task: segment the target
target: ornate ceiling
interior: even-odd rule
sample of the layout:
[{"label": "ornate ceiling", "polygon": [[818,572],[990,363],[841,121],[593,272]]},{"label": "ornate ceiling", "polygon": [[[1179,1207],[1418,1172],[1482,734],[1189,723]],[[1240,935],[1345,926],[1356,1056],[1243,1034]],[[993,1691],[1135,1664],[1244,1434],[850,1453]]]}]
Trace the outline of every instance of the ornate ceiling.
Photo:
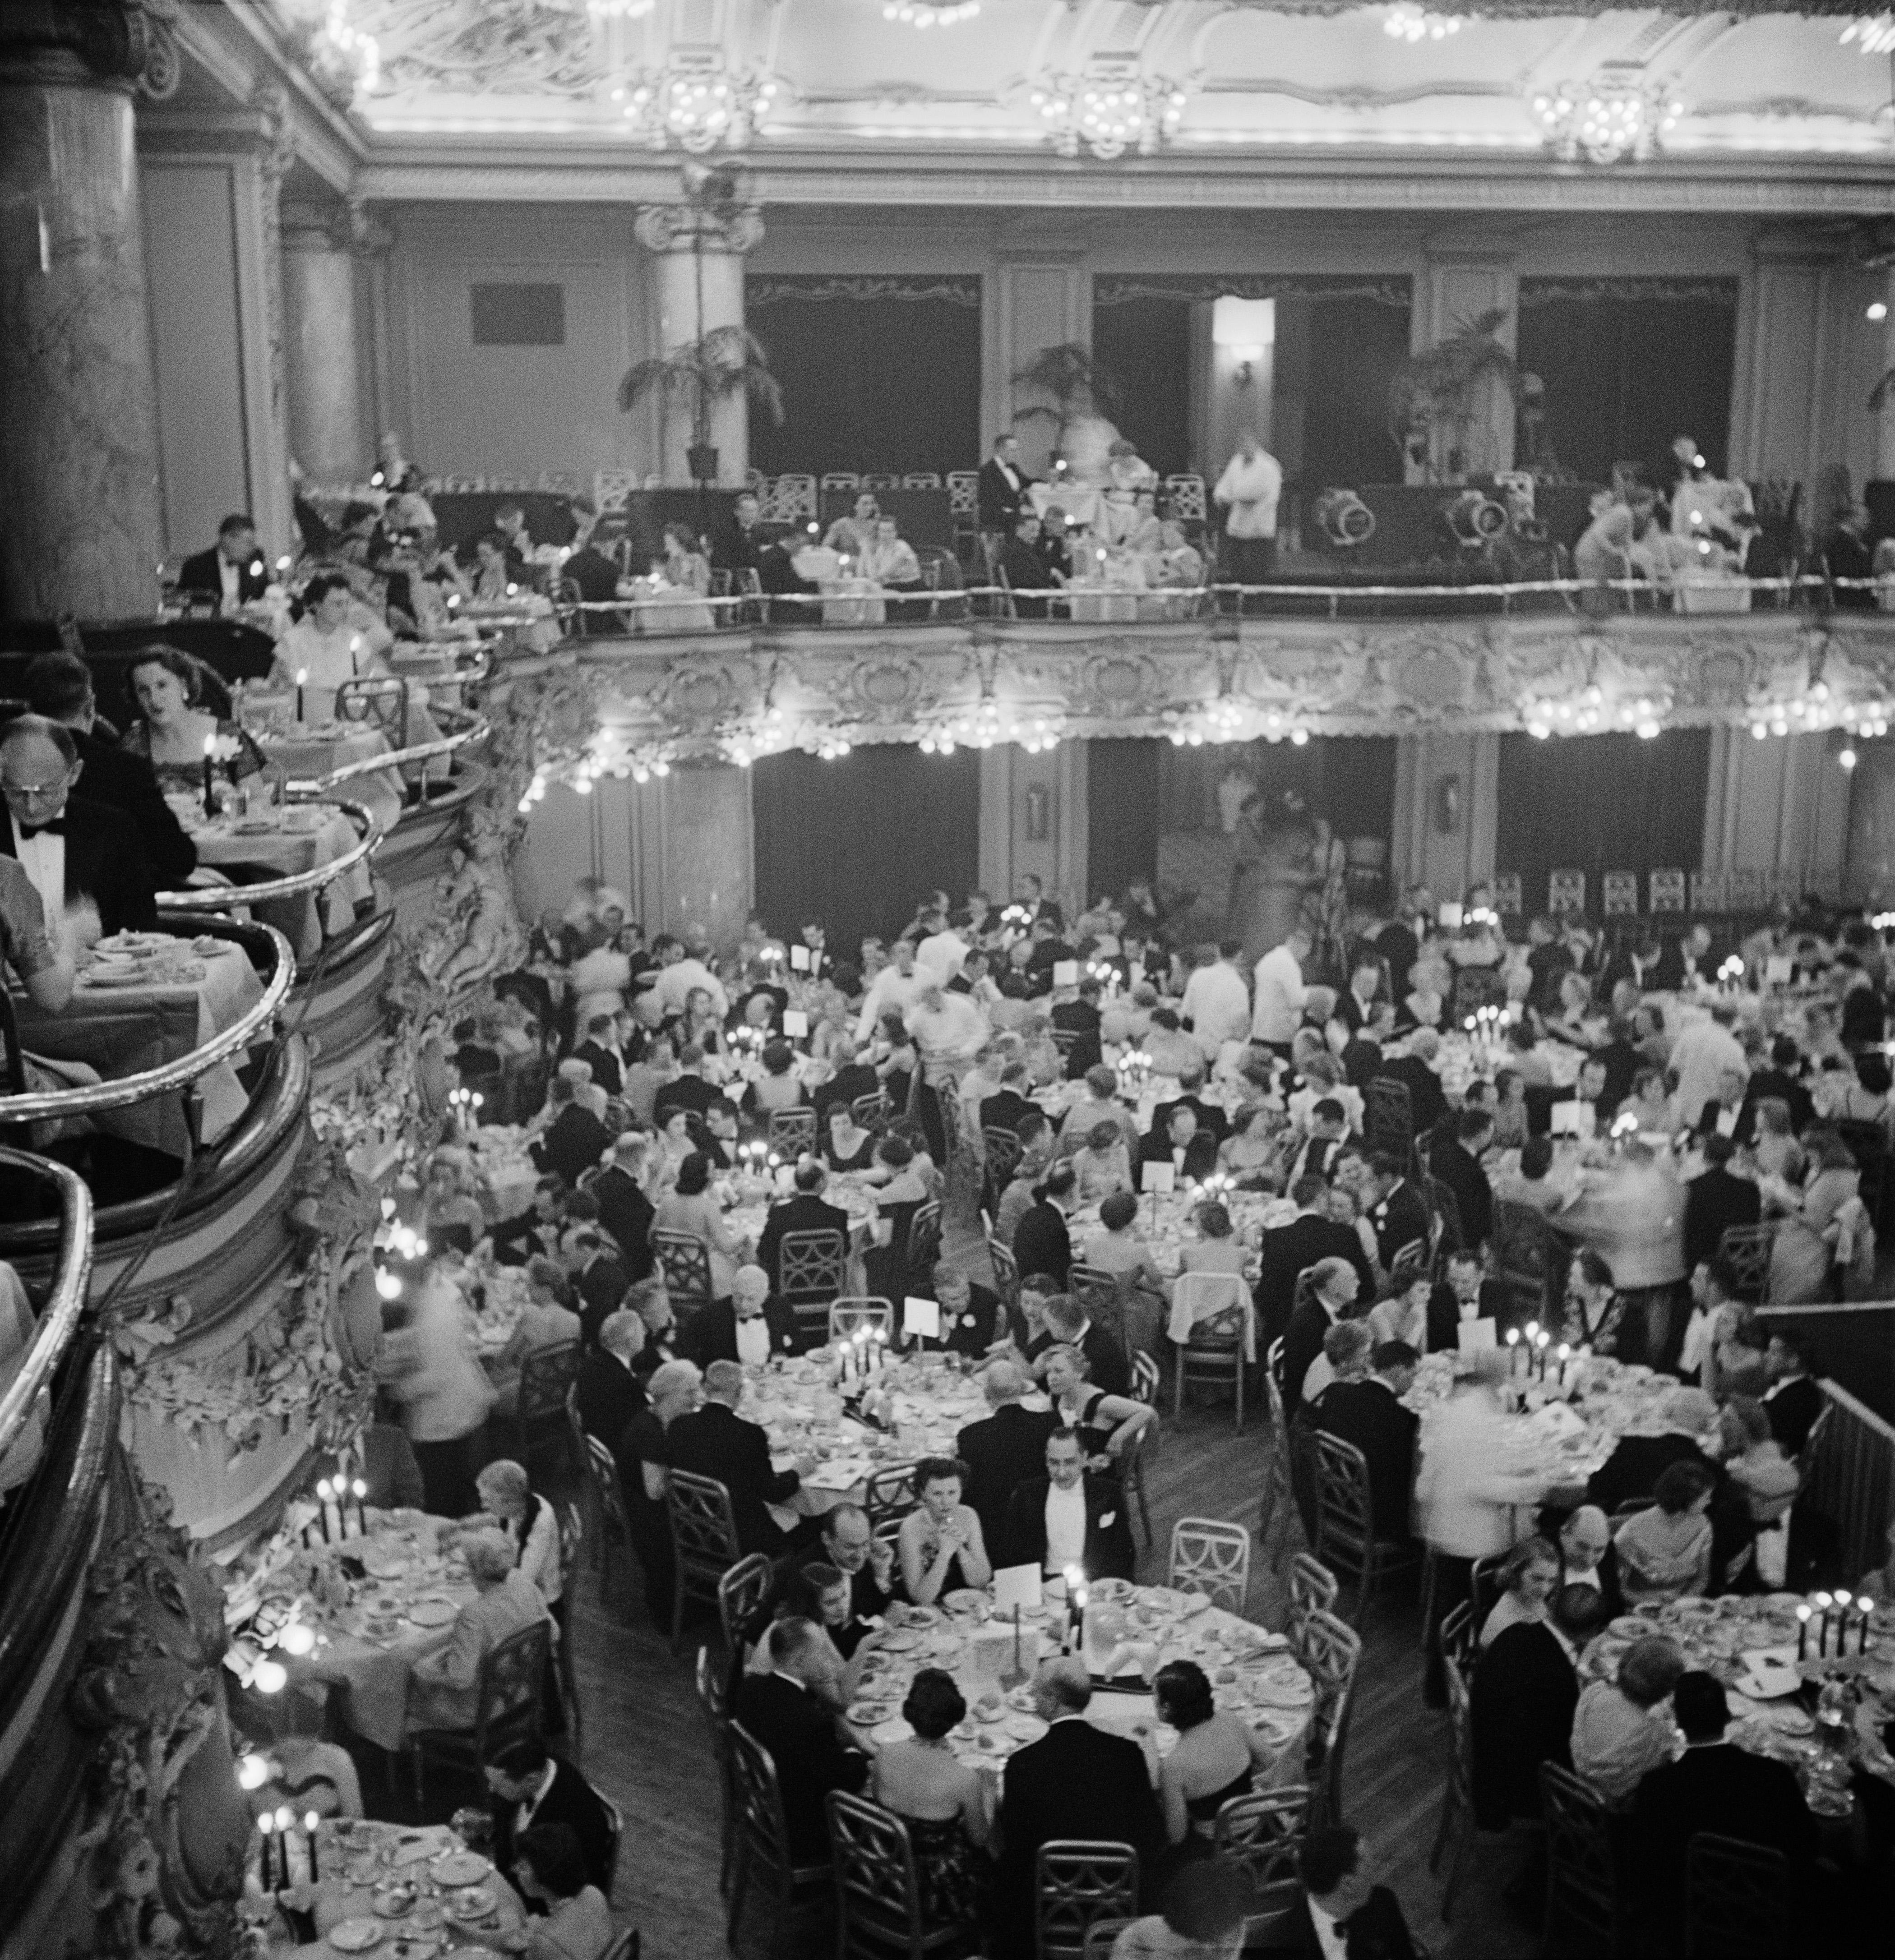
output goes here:
[{"label": "ornate ceiling", "polygon": [[917,159],[1069,158],[1078,172],[1322,156],[1570,164],[1582,169],[1767,158],[1874,165],[1895,160],[1887,34],[1865,33],[1846,6],[1793,14],[1743,0],[1712,10],[1688,0],[1669,13],[1506,0],[1425,16],[1415,0],[1363,7],[1305,0],[978,0],[978,10],[915,0],[263,0],[255,8],[348,112],[371,154],[387,145],[473,150],[510,139],[597,153],[743,148],[762,166],[813,155],[871,167],[892,151]]}]

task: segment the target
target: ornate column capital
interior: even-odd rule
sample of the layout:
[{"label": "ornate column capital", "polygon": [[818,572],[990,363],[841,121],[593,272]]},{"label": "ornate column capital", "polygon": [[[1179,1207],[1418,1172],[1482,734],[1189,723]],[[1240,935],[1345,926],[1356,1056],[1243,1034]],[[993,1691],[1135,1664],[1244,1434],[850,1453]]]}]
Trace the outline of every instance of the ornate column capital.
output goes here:
[{"label": "ornate column capital", "polygon": [[681,204],[646,205],[638,208],[634,223],[635,234],[641,245],[656,253],[684,253],[699,250],[734,256],[743,255],[761,243],[765,232],[760,210],[750,207],[715,212]]},{"label": "ornate column capital", "polygon": [[0,78],[76,79],[75,71],[103,81],[132,84],[152,98],[162,99],[176,91],[181,75],[180,60],[170,23],[177,17],[176,0],[8,0],[0,9]]},{"label": "ornate column capital", "polygon": [[387,253],[393,243],[393,229],[361,199],[351,199],[321,203],[285,201],[282,205],[281,223],[283,248],[286,250],[343,253],[368,260]]}]

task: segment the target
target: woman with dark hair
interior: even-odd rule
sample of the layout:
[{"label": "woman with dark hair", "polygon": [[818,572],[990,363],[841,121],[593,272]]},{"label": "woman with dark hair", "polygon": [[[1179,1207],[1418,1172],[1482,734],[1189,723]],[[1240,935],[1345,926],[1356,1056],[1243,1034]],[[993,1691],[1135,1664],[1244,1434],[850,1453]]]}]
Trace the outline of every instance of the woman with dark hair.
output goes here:
[{"label": "woman with dark hair", "polygon": [[1175,1659],[1160,1669],[1152,1683],[1158,1718],[1178,1730],[1179,1742],[1159,1768],[1158,1794],[1169,1843],[1176,1847],[1196,1838],[1193,1851],[1209,1853],[1218,1812],[1226,1801],[1249,1793],[1256,1771],[1269,1766],[1273,1754],[1261,1736],[1229,1711],[1217,1710],[1209,1679],[1197,1662]]},{"label": "woman with dark hair", "polygon": [[748,1114],[766,1121],[772,1115],[806,1105],[808,1100],[802,1084],[791,1071],[796,1055],[789,1042],[779,1038],[767,1041],[760,1053],[763,1075],[750,1083],[744,1093],[743,1107]]},{"label": "woman with dark hair", "polygon": [[1046,1350],[1043,1359],[1043,1381],[1062,1424],[1077,1431],[1090,1472],[1117,1477],[1123,1453],[1137,1435],[1158,1420],[1156,1411],[1147,1404],[1126,1396],[1110,1394],[1091,1383],[1091,1363],[1081,1347],[1059,1343]]},{"label": "woman with dark hair", "polygon": [[875,1133],[856,1125],[850,1102],[837,1099],[827,1109],[827,1134],[822,1143],[822,1155],[831,1172],[866,1169],[871,1161],[877,1140]]},{"label": "woman with dark hair", "polygon": [[1519,1542],[1508,1553],[1501,1572],[1502,1594],[1479,1630],[1479,1645],[1483,1650],[1509,1627],[1546,1621],[1549,1602],[1559,1587],[1562,1564],[1558,1548],[1547,1538],[1536,1534]]},{"label": "woman with dark hair", "polygon": [[492,603],[505,600],[514,588],[515,581],[508,562],[508,539],[497,530],[480,533],[473,541],[475,562],[471,577],[473,597],[479,602]]},{"label": "woman with dark hair", "polygon": [[737,1266],[750,1260],[750,1242],[734,1237],[725,1225],[721,1209],[709,1188],[712,1167],[709,1158],[702,1150],[692,1151],[680,1164],[675,1187],[656,1207],[651,1229],[690,1233],[704,1242],[709,1252],[714,1300],[729,1298]]},{"label": "woman with dark hair", "polygon": [[[1829,1291],[1832,1270],[1837,1265],[1844,1234],[1846,1206],[1859,1214],[1860,1173],[1854,1156],[1835,1130],[1815,1126],[1806,1131],[1802,1141],[1807,1161],[1800,1191],[1782,1179],[1763,1184],[1764,1215],[1780,1218],[1772,1245],[1767,1301],[1772,1305],[1810,1303],[1833,1296]],[[1872,1260],[1873,1235],[1858,1225],[1852,1240],[1851,1252],[1866,1247]]]},{"label": "woman with dark hair", "polygon": [[1711,1577],[1713,1530],[1709,1513],[1716,1479],[1708,1463],[1683,1460],[1667,1465],[1655,1481],[1653,1506],[1635,1514],[1620,1527],[1613,1539],[1627,1605],[1669,1603],[1684,1596],[1704,1596]]},{"label": "woman with dark hair", "polygon": [[219,718],[204,708],[204,670],[191,657],[168,646],[153,646],[135,655],[126,669],[127,682],[141,713],[119,744],[124,752],[146,758],[162,791],[201,793],[207,740],[216,744],[213,773],[233,781],[263,772],[266,760],[254,741],[235,721]]},{"label": "woman with dark hair", "polygon": [[279,641],[270,677],[275,685],[306,686],[305,707],[311,720],[325,720],[333,714],[334,691],[351,677],[388,675],[384,655],[393,638],[366,606],[358,604],[348,579],[333,572],[320,573],[307,582],[301,595],[303,613]]},{"label": "woman with dark hair", "polygon": [[896,1543],[907,1596],[915,1605],[929,1605],[954,1592],[986,1586],[993,1575],[978,1513],[961,1500],[969,1476],[967,1465],[954,1458],[928,1457],[916,1463],[912,1479],[918,1505],[902,1522]]},{"label": "woman with dark hair", "polygon": [[653,575],[661,578],[672,588],[691,590],[701,597],[709,597],[711,586],[711,571],[708,561],[697,548],[697,539],[690,524],[674,521],[664,527],[664,555],[653,561]]},{"label": "woman with dark hair", "polygon": [[546,1916],[528,1920],[525,1952],[528,1960],[602,1960],[615,1939],[610,1908],[602,1892],[588,1882],[585,1859],[578,1835],[568,1824],[549,1822],[531,1825],[516,1840],[514,1883],[522,1895],[543,1905]]},{"label": "woman with dark hair", "polygon": [[977,1920],[986,1882],[986,1857],[992,1833],[993,1782],[957,1761],[951,1751],[951,1732],[967,1719],[967,1704],[952,1676],[940,1668],[928,1667],[916,1672],[901,1711],[913,1731],[912,1737],[885,1745],[874,1760],[870,1789],[874,1800],[902,1820],[908,1829],[914,1857],[924,1930]]},{"label": "woman with dark hair", "polygon": [[906,1030],[900,1013],[892,1010],[881,1015],[871,1051],[871,1061],[891,1110],[899,1114],[907,1111],[913,1077],[918,1063],[916,1047]]}]

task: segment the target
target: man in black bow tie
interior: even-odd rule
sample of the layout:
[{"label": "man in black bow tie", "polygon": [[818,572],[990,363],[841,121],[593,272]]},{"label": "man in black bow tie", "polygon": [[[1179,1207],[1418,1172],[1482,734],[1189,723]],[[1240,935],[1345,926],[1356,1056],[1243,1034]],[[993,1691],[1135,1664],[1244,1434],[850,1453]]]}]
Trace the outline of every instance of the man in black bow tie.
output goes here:
[{"label": "man in black bow tie", "polygon": [[216,546],[186,559],[180,570],[179,589],[213,600],[220,613],[229,614],[263,597],[269,582],[269,572],[260,549],[255,524],[248,515],[233,513],[221,522]]},{"label": "man in black bow tie", "polygon": [[1414,1960],[1417,1951],[1406,1924],[1399,1902],[1388,1887],[1374,1883],[1372,1853],[1355,1829],[1340,1826],[1311,1832],[1305,1837],[1298,1860],[1309,1925],[1309,1936],[1298,1949],[1331,1960]]},{"label": "man in black bow tie", "polygon": [[6,803],[7,821],[0,826],[0,853],[15,858],[39,893],[49,926],[69,937],[76,929],[73,916],[89,907],[97,913],[98,931],[107,937],[124,930],[148,930],[155,925],[154,883],[136,829],[114,810],[72,795],[83,769],[71,731],[38,714],[18,716],[0,730],[0,797]]}]

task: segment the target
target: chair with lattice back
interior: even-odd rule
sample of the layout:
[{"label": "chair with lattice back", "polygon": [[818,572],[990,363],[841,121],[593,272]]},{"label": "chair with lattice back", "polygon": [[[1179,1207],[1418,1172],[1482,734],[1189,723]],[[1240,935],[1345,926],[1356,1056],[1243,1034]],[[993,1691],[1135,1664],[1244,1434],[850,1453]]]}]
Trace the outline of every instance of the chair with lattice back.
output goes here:
[{"label": "chair with lattice back", "polygon": [[1399,1300],[1410,1284],[1428,1272],[1430,1259],[1430,1249],[1426,1238],[1418,1237],[1405,1243],[1395,1253],[1389,1265],[1387,1297]]},{"label": "chair with lattice back", "polygon": [[559,1445],[572,1458],[568,1468],[575,1477],[583,1473],[583,1459],[572,1454],[571,1427],[568,1414],[568,1398],[575,1386],[580,1359],[580,1342],[572,1339],[528,1353],[521,1365],[514,1416],[523,1460],[530,1462],[550,1445]]},{"label": "chair with lattice back", "polygon": [[1246,1950],[1290,1945],[1286,1935],[1304,1896],[1298,1863],[1309,1822],[1311,1793],[1305,1786],[1295,1785],[1232,1797],[1219,1807],[1214,1825],[1215,1850],[1218,1858],[1244,1870],[1255,1897],[1246,1917],[1244,1946]]},{"label": "chair with lattice back", "polygon": [[1040,1846],[1035,1860],[1034,1928],[1036,1960],[1084,1960],[1088,1929],[1100,1919],[1127,1917],[1138,1911],[1140,1857],[1131,1844],[1105,1841],[1053,1839]]},{"label": "chair with lattice back", "polygon": [[986,1242],[996,1293],[1009,1319],[1019,1314],[1021,1277],[1019,1265],[1009,1249],[990,1235]]},{"label": "chair with lattice back", "polygon": [[769,1115],[766,1138],[770,1149],[786,1161],[815,1152],[817,1138],[817,1118],[813,1109],[798,1107],[776,1111]]},{"label": "chair with lattice back", "polygon": [[682,1322],[711,1303],[715,1293],[708,1245],[696,1234],[659,1227],[652,1231],[650,1241],[673,1308]]},{"label": "chair with lattice back", "polygon": [[613,1538],[621,1539],[630,1548],[628,1513],[616,1461],[607,1446],[596,1437],[583,1437],[589,1481],[594,1497],[597,1522],[592,1537],[594,1565],[600,1571],[602,1595],[609,1591],[611,1571],[610,1548]]},{"label": "chair with lattice back", "polygon": [[[1250,1332],[1250,1306],[1239,1281],[1239,1297],[1230,1304],[1193,1321],[1186,1341],[1174,1344],[1174,1419],[1179,1418],[1186,1387],[1229,1388],[1232,1392],[1234,1426],[1241,1433],[1244,1425],[1247,1366],[1244,1351]],[[1179,1284],[1187,1280],[1214,1280],[1223,1275],[1181,1275]]]},{"label": "chair with lattice back", "polygon": [[942,1207],[940,1201],[932,1199],[918,1206],[910,1217],[906,1251],[906,1269],[911,1279],[925,1274],[938,1260],[942,1239]]},{"label": "chair with lattice back", "polygon": [[776,1570],[769,1556],[760,1552],[744,1555],[720,1576],[717,1586],[717,1605],[732,1680],[739,1678],[747,1656],[745,1650],[747,1632],[770,1593]]},{"label": "chair with lattice back", "polygon": [[1293,1507],[1291,1480],[1291,1440],[1283,1398],[1283,1338],[1279,1336],[1266,1350],[1263,1375],[1272,1424],[1271,1451],[1258,1529],[1260,1545],[1267,1553],[1280,1511],[1285,1528],[1272,1561],[1273,1570],[1280,1570],[1282,1557],[1288,1542],[1288,1519]]},{"label": "chair with lattice back", "polygon": [[665,1500],[675,1565],[671,1640],[673,1653],[679,1652],[686,1604],[690,1598],[717,1603],[723,1576],[743,1557],[728,1489],[720,1481],[673,1468],[667,1475]]},{"label": "chair with lattice back", "polygon": [[739,1806],[735,1791],[731,1736],[730,1675],[728,1669],[718,1666],[708,1644],[699,1647],[694,1671],[696,1688],[710,1734],[713,1759],[718,1771],[721,1802],[719,1894],[728,1892],[734,1854]]},{"label": "chair with lattice back", "polygon": [[795,1317],[805,1342],[819,1340],[826,1324],[830,1303],[844,1291],[848,1282],[847,1243],[843,1233],[833,1227],[785,1233],[779,1242],[778,1291]]},{"label": "chair with lattice back", "polygon": [[1241,1618],[1244,1615],[1249,1587],[1252,1541],[1250,1531],[1234,1522],[1188,1516],[1175,1522],[1170,1539],[1167,1584],[1177,1591],[1205,1595],[1217,1606]]},{"label": "chair with lattice back", "polygon": [[1170,517],[1183,524],[1202,526],[1209,522],[1207,489],[1203,476],[1195,473],[1176,473],[1167,476],[1163,480]]},{"label": "chair with lattice back", "polygon": [[1294,1643],[1300,1636],[1300,1628],[1312,1611],[1333,1612],[1339,1592],[1339,1582],[1335,1574],[1317,1558],[1307,1551],[1295,1554],[1291,1562],[1285,1631]]},{"label": "chair with lattice back", "polygon": [[1318,1559],[1345,1581],[1353,1581],[1355,1595],[1349,1622],[1358,1627],[1377,1583],[1388,1573],[1416,1565],[1419,1557],[1412,1542],[1381,1538],[1375,1530],[1374,1499],[1367,1462],[1362,1451],[1340,1437],[1319,1430],[1314,1432],[1316,1530],[1314,1549]]},{"label": "chair with lattice back", "polygon": [[1333,1614],[1318,1606],[1304,1615],[1293,1647],[1298,1661],[1310,1675],[1316,1689],[1307,1736],[1307,1771],[1313,1796],[1314,1823],[1325,1827],[1340,1822],[1343,1760],[1354,1684],[1362,1645],[1360,1636]]},{"label": "chair with lattice back", "polygon": [[831,1341],[848,1339],[865,1328],[877,1331],[885,1340],[892,1340],[895,1316],[892,1303],[883,1297],[852,1296],[838,1297],[830,1303],[827,1312],[826,1339]]},{"label": "chair with lattice back", "polygon": [[1747,1305],[1763,1304],[1767,1296],[1774,1242],[1778,1227],[1775,1220],[1753,1225],[1728,1227],[1720,1236],[1718,1252],[1733,1268],[1734,1297]]},{"label": "chair with lattice back", "polygon": [[1489,1257],[1496,1277],[1508,1297],[1513,1319],[1520,1324],[1530,1319],[1546,1321],[1550,1318],[1553,1279],[1556,1269],[1553,1229],[1543,1214],[1528,1205],[1496,1198],[1493,1204]]},{"label": "chair with lattice back", "polygon": [[1440,1653],[1454,1658],[1466,1675],[1470,1675],[1479,1652],[1477,1633],[1479,1623],[1474,1604],[1470,1599],[1459,1602],[1442,1618],[1435,1637]]},{"label": "chair with lattice back", "polygon": [[737,1805],[734,1850],[727,1923],[727,1942],[737,1949],[745,1901],[753,1888],[766,1893],[766,1923],[772,1930],[771,1951],[796,1951],[827,1908],[832,1869],[828,1863],[799,1866],[794,1862],[776,1766],[769,1752],[737,1720],[729,1724],[733,1792]]},{"label": "chair with lattice back", "polygon": [[[1118,1452],[1119,1478],[1129,1502],[1135,1506],[1148,1548],[1153,1542],[1145,1459],[1145,1452],[1155,1442],[1158,1434],[1158,1422],[1155,1414],[1136,1428]],[[1132,1388],[1133,1398],[1155,1407],[1158,1383],[1156,1364],[1149,1356],[1138,1352],[1132,1357]]]},{"label": "chair with lattice back", "polygon": [[1412,1096],[1406,1084],[1397,1077],[1377,1076],[1370,1080],[1365,1092],[1365,1134],[1371,1152],[1390,1154],[1406,1161],[1414,1149],[1416,1129]]},{"label": "chair with lattice back", "polygon": [[1803,1944],[1791,1937],[1791,1872],[1782,1851],[1716,1834],[1700,1832],[1693,1835],[1687,1846],[1684,1883],[1686,1960],[1781,1960]]},{"label": "chair with lattice back", "polygon": [[542,1618],[496,1643],[480,1657],[476,1678],[475,1718],[467,1729],[416,1730],[407,1737],[406,1748],[417,1803],[425,1799],[424,1767],[428,1761],[478,1780],[483,1766],[497,1751],[515,1742],[539,1739],[553,1629],[549,1618]]},{"label": "chair with lattice back", "polygon": [[898,1522],[914,1510],[919,1498],[915,1484],[916,1462],[884,1466],[872,1474],[866,1482],[862,1506],[873,1532],[891,1519]]},{"label": "chair with lattice back", "polygon": [[850,1106],[852,1119],[859,1128],[872,1130],[878,1128],[887,1118],[889,1106],[886,1092],[879,1089],[853,1099]]},{"label": "chair with lattice back", "polygon": [[1024,1144],[1016,1131],[1003,1126],[988,1125],[983,1129],[983,1195],[989,1212],[997,1211],[998,1198],[1009,1183],[1024,1152]]},{"label": "chair with lattice back", "polygon": [[1443,1642],[1443,1659],[1450,1723],[1448,1760],[1436,1831],[1428,1860],[1430,1872],[1438,1872],[1442,1857],[1452,1840],[1453,1851],[1444,1886],[1441,1911],[1444,1923],[1450,1921],[1467,1855],[1477,1830],[1473,1803],[1470,1701],[1462,1661]]},{"label": "chair with lattice back", "polygon": [[1451,1188],[1442,1180],[1431,1175],[1426,1176],[1425,1187],[1432,1214],[1432,1250],[1457,1251],[1467,1246],[1466,1234],[1457,1197]]},{"label": "chair with lattice back", "polygon": [[[1613,1953],[1623,1950],[1626,1930],[1606,1809],[1592,1784],[1556,1764],[1543,1763],[1538,1773],[1546,1831],[1547,1873],[1543,1951],[1546,1953]],[[1715,1949],[1720,1957],[1731,1949]]]},{"label": "chair with lattice back", "polygon": [[391,748],[400,749],[409,746],[409,701],[407,681],[393,676],[357,676],[341,681],[335,691],[334,719],[339,723],[371,726],[386,737]]},{"label": "chair with lattice back", "polygon": [[925,1920],[909,1831],[900,1817],[873,1803],[840,1791],[830,1793],[826,1800],[835,1885],[839,1960],[872,1955],[874,1960],[918,1960],[944,1947],[964,1953],[975,1930],[968,1923],[929,1923]]}]

